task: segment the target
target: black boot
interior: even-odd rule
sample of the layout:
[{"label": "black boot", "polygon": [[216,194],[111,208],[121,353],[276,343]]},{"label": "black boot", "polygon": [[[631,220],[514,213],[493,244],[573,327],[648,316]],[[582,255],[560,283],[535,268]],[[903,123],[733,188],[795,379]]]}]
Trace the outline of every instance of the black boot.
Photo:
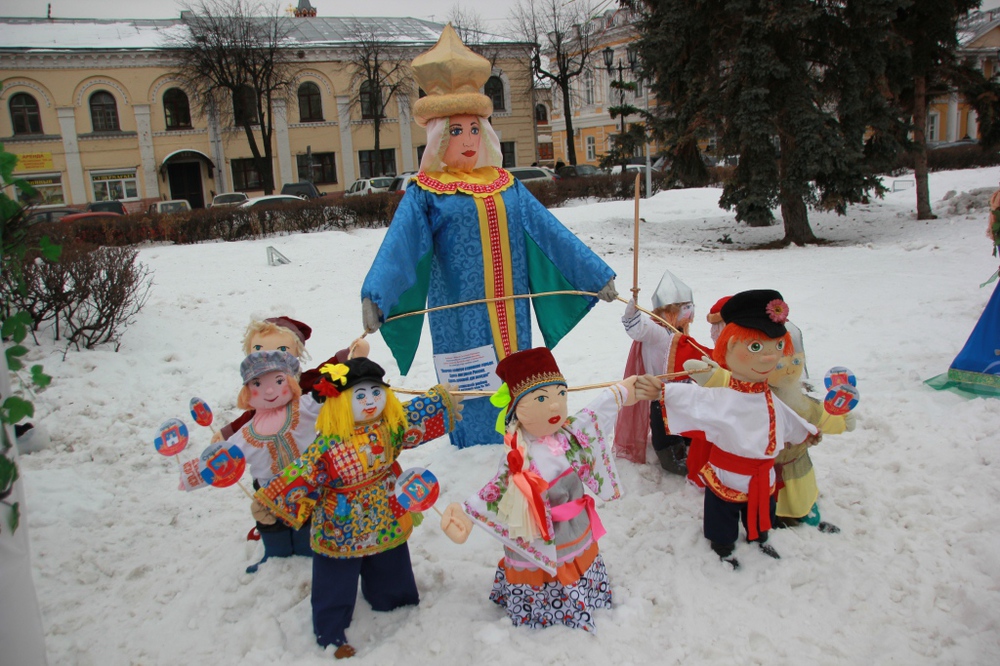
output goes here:
[{"label": "black boot", "polygon": [[687,454],[687,450],[683,437],[676,437],[677,442],[672,442],[666,447],[655,451],[661,466],[664,470],[670,473],[682,476],[687,476],[687,470],[686,462]]},{"label": "black boot", "polygon": [[767,543],[768,539],[768,534],[764,533],[756,542],[760,550],[765,554],[775,559],[780,559],[779,553],[771,546]]},{"label": "black boot", "polygon": [[735,550],[735,544],[731,543],[727,544],[711,541],[711,549],[719,556],[720,560],[730,565],[735,570],[740,567],[739,561],[732,555]]}]

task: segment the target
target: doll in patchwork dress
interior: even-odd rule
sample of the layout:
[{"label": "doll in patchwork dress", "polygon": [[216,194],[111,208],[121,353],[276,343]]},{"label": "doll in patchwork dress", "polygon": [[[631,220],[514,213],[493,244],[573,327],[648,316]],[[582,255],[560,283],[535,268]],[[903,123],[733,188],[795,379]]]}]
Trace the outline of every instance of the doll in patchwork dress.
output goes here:
[{"label": "doll in patchwork dress", "polygon": [[334,645],[336,658],[351,657],[356,651],[347,642],[346,631],[352,620],[360,579],[362,595],[375,611],[388,611],[420,602],[406,543],[413,529],[413,517],[397,502],[393,486],[402,470],[397,460],[401,452],[451,432],[460,416],[460,401],[440,385],[402,405],[384,380],[384,370],[368,358],[355,358],[340,364],[323,365],[312,392],[322,403],[316,425],[318,435],[308,448],[255,496],[259,501],[293,528],[301,527],[311,516],[311,544],[313,551],[312,611],[314,632],[320,646]]},{"label": "doll in patchwork dress", "polygon": [[[597,541],[606,533],[587,489],[605,501],[620,498],[621,489],[612,454],[612,432],[619,408],[637,401],[634,376],[604,390],[596,400],[575,415],[567,417],[567,384],[547,347],[513,353],[498,364],[497,373],[505,383],[493,400],[500,408],[505,427],[505,454],[497,474],[476,494],[463,503],[467,518],[503,543],[504,555],[498,564],[490,599],[505,610],[515,625],[539,628],[559,624],[594,632],[593,610],[611,607],[612,591]],[[459,505],[448,506],[441,525],[458,520]],[[645,399],[657,397],[654,390]]]}]

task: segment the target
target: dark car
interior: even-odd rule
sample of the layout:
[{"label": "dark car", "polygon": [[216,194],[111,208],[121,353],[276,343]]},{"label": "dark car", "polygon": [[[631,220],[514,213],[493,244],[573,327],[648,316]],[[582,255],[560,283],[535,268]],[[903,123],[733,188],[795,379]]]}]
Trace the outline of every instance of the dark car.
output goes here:
[{"label": "dark car", "polygon": [[293,195],[308,199],[318,198],[324,196],[324,193],[320,192],[313,183],[306,181],[301,181],[296,183],[287,183],[282,186],[280,194],[285,195]]},{"label": "dark car", "polygon": [[92,202],[87,205],[86,211],[91,212],[112,212],[121,215],[127,215],[128,213],[123,203],[119,200],[115,200],[111,201],[102,201]]},{"label": "dark car", "polygon": [[605,175],[606,172],[595,166],[587,164],[579,164],[574,166],[572,165],[563,166],[556,170],[556,174],[561,178],[587,177],[594,176]]},{"label": "dark car", "polygon": [[83,211],[79,209],[64,207],[57,208],[39,209],[31,211],[26,221],[30,225],[41,223],[55,222],[68,215],[77,214]]},{"label": "dark car", "polygon": [[77,212],[74,214],[63,216],[59,221],[63,223],[70,223],[85,220],[113,219],[121,216],[121,214],[110,211],[88,211],[84,212]]}]

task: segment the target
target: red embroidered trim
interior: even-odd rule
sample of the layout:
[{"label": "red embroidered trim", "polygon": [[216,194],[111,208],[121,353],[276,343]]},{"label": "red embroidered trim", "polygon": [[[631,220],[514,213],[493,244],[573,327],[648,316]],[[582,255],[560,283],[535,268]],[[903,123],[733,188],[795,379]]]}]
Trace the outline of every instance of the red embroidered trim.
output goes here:
[{"label": "red embroidered trim", "polygon": [[482,195],[498,193],[513,184],[513,177],[505,170],[501,168],[496,168],[498,176],[491,184],[478,184],[459,181],[446,184],[434,178],[423,172],[419,172],[416,178],[417,182],[426,189],[437,192],[449,194],[461,191],[472,194],[478,194]]},{"label": "red embroidered trim", "polygon": [[[496,199],[491,196],[482,200],[486,213],[490,248],[494,279],[494,297],[505,295],[505,286],[503,260],[499,227],[499,220]],[[499,300],[495,304],[504,356],[508,356],[512,353],[508,322],[508,302]]]}]

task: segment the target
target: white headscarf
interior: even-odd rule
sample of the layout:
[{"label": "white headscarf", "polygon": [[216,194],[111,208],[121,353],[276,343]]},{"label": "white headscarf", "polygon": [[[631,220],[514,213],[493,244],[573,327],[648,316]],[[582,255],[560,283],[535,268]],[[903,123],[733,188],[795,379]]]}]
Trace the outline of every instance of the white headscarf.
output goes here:
[{"label": "white headscarf", "polygon": [[[423,172],[439,172],[444,170],[442,159],[446,150],[451,137],[447,131],[450,121],[449,117],[431,118],[425,126],[427,137],[427,143],[418,169]],[[478,117],[481,135],[481,147],[475,168],[490,166],[498,167],[502,166],[502,155],[499,139],[491,125],[485,117]]]}]

